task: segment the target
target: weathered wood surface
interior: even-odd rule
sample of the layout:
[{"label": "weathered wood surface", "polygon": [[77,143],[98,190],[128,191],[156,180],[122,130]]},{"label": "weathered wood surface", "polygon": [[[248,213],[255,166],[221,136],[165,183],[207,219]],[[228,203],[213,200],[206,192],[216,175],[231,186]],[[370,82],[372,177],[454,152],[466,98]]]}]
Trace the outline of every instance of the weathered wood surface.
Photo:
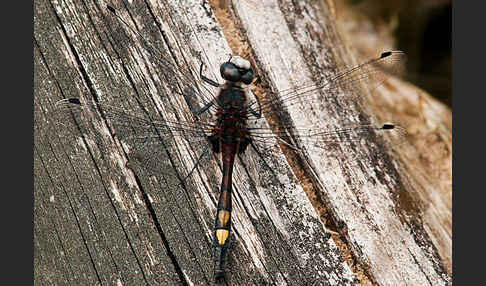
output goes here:
[{"label": "weathered wood surface", "polygon": [[[34,207],[34,280],[36,285],[113,285],[209,285],[212,280],[211,239],[220,175],[217,161],[198,170],[184,188],[169,188],[162,180],[174,180],[168,176],[155,179],[138,169],[136,175],[126,166],[127,156],[119,141],[108,130],[104,119],[93,113],[93,134],[73,136],[66,127],[76,128],[76,122],[57,122],[52,110],[54,102],[67,97],[96,98],[105,101],[123,98],[136,107],[136,98],[154,99],[150,110],[157,110],[165,116],[190,120],[190,112],[183,98],[171,91],[174,87],[183,91],[185,86],[178,76],[167,76],[137,37],[116,22],[106,10],[106,1],[36,1],[34,9],[35,118],[34,165],[35,200]],[[338,249],[293,174],[283,153],[266,159],[272,171],[250,150],[235,164],[234,179],[232,251],[228,265],[227,285],[350,285],[355,283],[356,277]],[[409,216],[402,204],[418,187],[403,181],[411,171],[404,168],[404,161],[396,162],[373,145],[371,149],[378,159],[371,161],[369,153],[361,154],[364,164],[358,168],[310,154],[306,158],[313,176],[313,182],[324,198],[333,220],[342,222],[340,233],[347,241],[357,263],[364,265],[370,280],[381,285],[443,285],[450,281],[437,252],[447,257],[447,233],[436,222],[434,211],[421,221]],[[316,8],[305,4],[295,11],[292,4],[267,1],[262,5],[253,1],[233,1],[234,13],[244,28],[260,76],[274,88],[286,88],[291,76],[304,77],[310,55],[321,69],[328,70],[326,63],[335,59],[330,55],[341,53],[332,49],[335,37],[323,37],[326,26],[312,16]],[[134,1],[126,10],[122,3],[111,3],[126,21],[140,30],[147,40],[182,66],[187,65],[197,71],[200,51],[209,74],[219,75],[218,68],[231,52],[208,3],[197,1],[147,1]],[[325,126],[339,126],[340,119],[360,112],[358,105],[349,115],[324,102],[325,110],[310,111],[304,105],[288,111],[292,117],[304,112],[309,118],[295,118],[296,122],[311,120]],[[178,150],[170,155],[191,167],[196,158],[182,138]],[[93,139],[94,133],[106,135],[102,143]],[[303,42],[309,34],[305,29],[311,29],[313,37]],[[302,59],[302,51],[312,52]]]},{"label": "weathered wood surface", "polygon": [[[339,126],[344,121],[366,112],[386,121],[398,120],[410,128],[414,135],[418,135],[395,150],[392,159],[383,153],[386,149],[381,142],[360,151],[360,167],[350,166],[339,160],[331,161],[328,157],[310,152],[307,159],[317,187],[331,211],[334,220],[344,223],[345,229],[340,233],[345,237],[358,261],[363,263],[373,281],[381,285],[443,285],[451,282],[447,271],[451,264],[451,254],[450,155],[450,111],[410,85],[391,79],[384,83],[385,88],[378,91],[367,101],[372,102],[370,109],[344,101],[323,99],[320,106],[310,106],[305,103],[288,110],[294,121],[304,125],[309,122],[323,126]],[[330,9],[314,2],[266,1],[256,8],[250,1],[234,1],[236,12],[244,28],[256,62],[262,63],[262,73],[267,75],[271,85],[278,90],[286,89],[296,81],[306,82],[319,79],[320,71],[330,70],[338,60],[348,57],[340,38],[335,34]],[[423,157],[434,158],[446,167],[440,170],[431,167],[430,161],[417,159]],[[440,139],[430,141],[432,149],[423,148],[423,134]],[[346,158],[346,154],[340,154],[339,159]]]},{"label": "weathered wood surface", "polygon": [[[126,166],[127,156],[116,137],[110,133],[105,121],[96,113],[88,114],[94,128],[78,136],[71,136],[79,122],[60,122],[53,108],[55,102],[66,97],[95,98],[108,102],[121,98],[136,107],[135,98],[153,98],[163,115],[189,119],[190,112],[183,99],[170,88],[184,89],[184,82],[175,75],[164,74],[155,58],[149,56],[144,45],[125,27],[118,25],[105,9],[106,3],[86,1],[58,2],[39,1],[35,3],[34,32],[35,78],[35,165],[34,169],[35,187],[35,283],[41,285],[75,284],[80,285],[106,284],[129,285],[209,285],[212,279],[211,236],[221,174],[216,161],[199,169],[190,180],[195,186],[168,188],[161,179],[174,180],[169,177],[153,179],[141,170],[136,176]],[[233,244],[228,267],[228,285],[304,285],[315,284],[352,285],[355,278],[293,175],[283,154],[266,159],[270,169],[250,150],[238,163],[234,171]],[[196,71],[199,65],[198,53],[204,50],[203,59],[212,75],[218,74],[218,66],[231,52],[208,4],[195,1],[170,3],[136,2],[127,9],[120,3],[112,3],[128,23],[137,27],[152,44],[182,65],[188,65]],[[178,158],[178,154],[192,154],[182,140],[178,152],[173,152],[174,160],[187,160],[187,167],[193,167],[195,156]],[[164,32],[164,39],[154,23],[158,23]],[[94,134],[102,134],[102,140],[94,139]]]},{"label": "weathered wood surface", "polygon": [[[417,203],[416,207],[412,209],[411,217],[420,217],[450,274],[452,270],[452,110],[445,105],[423,91],[405,82],[395,79],[391,79],[386,82],[387,88],[376,94],[369,102],[377,118],[383,119],[389,117],[391,113],[395,119],[406,124],[409,135],[409,144],[403,144],[399,150],[400,158],[403,162],[400,169],[405,169],[414,185],[410,190]],[[387,24],[377,22],[370,18],[364,17],[351,6],[336,2],[336,18],[339,34],[343,36],[345,43],[353,49],[353,54],[359,54],[363,60],[374,55],[377,49],[386,50],[396,40],[391,28],[391,22]]]}]

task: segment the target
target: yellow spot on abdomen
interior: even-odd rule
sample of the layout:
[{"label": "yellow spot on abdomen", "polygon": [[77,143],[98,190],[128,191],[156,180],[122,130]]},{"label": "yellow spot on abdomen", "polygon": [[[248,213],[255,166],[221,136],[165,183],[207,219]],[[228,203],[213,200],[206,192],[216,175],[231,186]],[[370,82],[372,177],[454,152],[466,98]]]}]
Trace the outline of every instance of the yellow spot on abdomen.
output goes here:
[{"label": "yellow spot on abdomen", "polygon": [[216,236],[218,240],[218,244],[223,245],[227,239],[229,235],[229,231],[224,229],[217,229],[216,232]]},{"label": "yellow spot on abdomen", "polygon": [[221,224],[221,226],[226,226],[228,221],[229,221],[230,217],[230,212],[225,210],[220,210],[218,213],[218,219]]}]

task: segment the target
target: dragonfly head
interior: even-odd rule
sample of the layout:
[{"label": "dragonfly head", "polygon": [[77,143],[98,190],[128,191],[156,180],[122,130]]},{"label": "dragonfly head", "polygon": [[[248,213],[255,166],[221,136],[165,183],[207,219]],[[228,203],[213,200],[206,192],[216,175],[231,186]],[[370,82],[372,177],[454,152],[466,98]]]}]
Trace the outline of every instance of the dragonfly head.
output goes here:
[{"label": "dragonfly head", "polygon": [[223,63],[220,67],[220,72],[222,77],[226,80],[233,82],[242,82],[245,84],[250,84],[253,80],[254,76],[254,72],[251,68],[249,61],[246,60],[238,56],[232,56],[228,61]]}]

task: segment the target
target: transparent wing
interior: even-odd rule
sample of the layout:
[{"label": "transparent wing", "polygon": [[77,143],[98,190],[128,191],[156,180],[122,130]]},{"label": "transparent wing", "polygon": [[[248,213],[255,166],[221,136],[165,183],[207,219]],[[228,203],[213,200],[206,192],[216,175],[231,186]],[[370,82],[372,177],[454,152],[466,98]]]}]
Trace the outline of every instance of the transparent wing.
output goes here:
[{"label": "transparent wing", "polygon": [[[295,126],[284,123],[276,130],[270,130],[256,126],[249,128],[255,145],[263,150],[272,150],[277,142],[297,151],[302,151],[301,146],[306,145],[306,150],[310,148],[319,151],[328,151],[327,155],[334,156],[332,150],[340,149],[346,152],[366,147],[360,145],[375,141],[377,136],[383,137],[385,143],[392,147],[405,143],[408,135],[404,127],[392,124],[385,124],[381,126],[377,126],[370,124],[345,124],[334,130],[327,130],[318,126]],[[343,71],[331,79],[323,83],[303,85],[297,88],[280,91],[274,95],[276,99],[261,103],[262,112],[277,112],[300,101],[313,105],[312,101],[339,96],[361,96],[363,88],[374,89],[381,85],[391,74],[398,74],[403,70],[406,57],[402,51],[391,51],[383,53],[378,57],[356,66]],[[249,108],[259,108],[257,102],[249,104]],[[319,92],[319,97],[313,96]]]},{"label": "transparent wing", "polygon": [[[364,88],[372,90],[379,86],[392,74],[398,74],[403,70],[406,59],[405,53],[398,51],[389,51],[383,53],[378,57],[339,73],[334,77],[327,81],[322,83],[305,84],[295,88],[280,91],[273,95],[275,99],[262,103],[261,108],[263,112],[272,110],[278,106],[290,106],[294,104],[299,100],[315,100],[312,96],[321,91],[324,93],[319,99],[341,96],[358,96],[362,93],[358,92]],[[253,102],[249,104],[250,108],[258,108],[257,102]]]},{"label": "transparent wing", "polygon": [[[172,91],[181,95],[188,101],[195,102],[188,96],[198,97],[201,102],[205,105],[211,102],[215,102],[215,94],[207,85],[201,84],[198,72],[199,68],[190,66],[190,61],[186,60],[180,63],[176,63],[173,59],[167,48],[155,48],[154,43],[149,42],[135,26],[124,20],[117,9],[107,5],[108,11],[112,14],[114,21],[112,26],[117,26],[115,31],[111,33],[117,42],[117,47],[123,47],[125,43],[133,41],[130,37],[136,37],[142,45],[145,53],[150,59],[154,61],[166,80],[172,88]],[[158,27],[149,26],[146,32],[152,35],[154,39],[163,36],[165,32]],[[137,10],[137,14],[147,13],[147,9],[145,7]],[[166,42],[162,40],[158,41],[161,47],[165,47]],[[180,43],[178,43],[176,48],[180,48]],[[128,31],[132,36],[127,35]],[[184,56],[184,51],[180,53]],[[194,106],[194,111],[198,108]],[[173,27],[177,29],[180,27]]]},{"label": "transparent wing", "polygon": [[[63,129],[75,136],[84,136],[89,134],[102,149],[105,144],[107,134],[100,127],[100,123],[96,118],[105,119],[114,136],[120,140],[124,149],[129,154],[130,166],[142,168],[152,175],[161,175],[177,171],[183,179],[189,177],[198,165],[203,164],[205,160],[211,160],[209,144],[206,138],[212,129],[213,124],[204,122],[186,122],[165,120],[160,116],[150,116],[147,110],[131,108],[118,102],[112,104],[91,102],[87,102],[78,98],[69,98],[57,102],[53,111],[55,120],[63,125]],[[186,147],[181,149],[181,141]],[[76,123],[71,125],[73,117]],[[185,151],[188,154],[180,154]]]},{"label": "transparent wing", "polygon": [[356,146],[366,142],[371,142],[375,141],[376,136],[381,136],[390,147],[406,143],[408,134],[405,128],[401,126],[390,124],[384,124],[381,126],[376,126],[369,124],[348,124],[339,129],[331,130],[324,130],[320,128],[290,127],[283,127],[279,130],[270,130],[267,128],[249,128],[253,142],[257,146],[263,150],[269,150],[275,147],[275,143],[283,144],[288,147],[300,152],[301,146],[305,144],[307,148],[325,150],[333,150],[338,147],[345,150],[347,149],[351,150]]},{"label": "transparent wing", "polygon": [[[76,136],[87,134],[93,137],[97,145],[103,148],[106,134],[94,118],[103,118],[111,129],[115,137],[119,139],[129,156],[130,167],[140,168],[144,170],[150,175],[158,176],[162,175],[171,178],[175,172],[178,180],[169,184],[178,184],[183,183],[201,166],[208,166],[210,160],[214,159],[207,137],[213,130],[214,126],[212,122],[197,121],[191,122],[164,120],[160,114],[150,116],[148,111],[127,106],[119,102],[111,104],[105,103],[87,102],[77,98],[69,98],[57,102],[55,110],[56,115],[52,117],[63,124],[65,130]],[[403,143],[407,134],[404,128],[388,124],[378,127],[370,125],[348,125],[338,130],[324,131],[320,128],[295,127],[291,129],[289,125],[280,130],[274,130],[249,124],[249,129],[252,141],[262,154],[278,152],[277,144],[282,144],[300,152],[303,143],[307,149],[312,148],[327,151],[331,151],[337,148],[345,150],[365,141],[373,141],[377,133],[386,133],[392,145]],[[69,123],[74,116],[76,124]],[[180,148],[182,142],[187,148]],[[260,119],[258,125],[262,125]]]}]

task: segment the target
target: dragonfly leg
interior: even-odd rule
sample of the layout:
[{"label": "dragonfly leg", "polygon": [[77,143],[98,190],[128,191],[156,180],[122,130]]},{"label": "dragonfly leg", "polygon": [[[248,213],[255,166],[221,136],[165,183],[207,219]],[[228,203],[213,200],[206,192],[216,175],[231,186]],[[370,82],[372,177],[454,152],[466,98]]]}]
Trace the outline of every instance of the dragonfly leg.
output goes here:
[{"label": "dragonfly leg", "polygon": [[[259,107],[258,111],[256,111],[251,108],[248,109],[250,113],[254,116],[255,116],[256,119],[260,119],[262,115],[261,110]],[[257,101],[260,106],[260,103],[257,99]]]},{"label": "dragonfly leg", "polygon": [[203,160],[201,159],[205,156],[209,154],[208,152],[210,148],[209,149],[210,145],[211,144],[207,144],[204,148],[201,155],[198,158],[195,164],[188,174],[181,180],[181,184],[183,184],[186,180],[188,178],[192,176],[192,174],[197,168]]},{"label": "dragonfly leg", "polygon": [[204,63],[201,63],[200,69],[200,73],[199,73],[202,80],[207,83],[215,87],[220,87],[220,84],[215,81],[210,79],[207,77],[203,75],[203,69]]},{"label": "dragonfly leg", "polygon": [[[199,74],[201,79],[202,80],[206,83],[212,86],[216,87],[220,87],[220,84],[215,81],[210,79],[207,77],[203,75],[203,69],[204,63],[201,63],[200,70]],[[193,112],[197,117],[205,112],[215,104],[214,99],[206,104],[200,109],[196,111],[193,111]]]},{"label": "dragonfly leg", "polygon": [[262,115],[261,103],[259,99],[254,95],[252,91],[248,88],[247,91],[249,95],[251,94],[255,99],[258,105],[258,108],[259,109],[255,110],[251,107],[248,108],[249,112],[254,116],[256,117],[254,118],[260,119]]},{"label": "dragonfly leg", "polygon": [[195,115],[198,116],[204,113],[205,112],[214,105],[214,101],[215,100],[211,101],[206,104],[199,110],[194,112]]}]

